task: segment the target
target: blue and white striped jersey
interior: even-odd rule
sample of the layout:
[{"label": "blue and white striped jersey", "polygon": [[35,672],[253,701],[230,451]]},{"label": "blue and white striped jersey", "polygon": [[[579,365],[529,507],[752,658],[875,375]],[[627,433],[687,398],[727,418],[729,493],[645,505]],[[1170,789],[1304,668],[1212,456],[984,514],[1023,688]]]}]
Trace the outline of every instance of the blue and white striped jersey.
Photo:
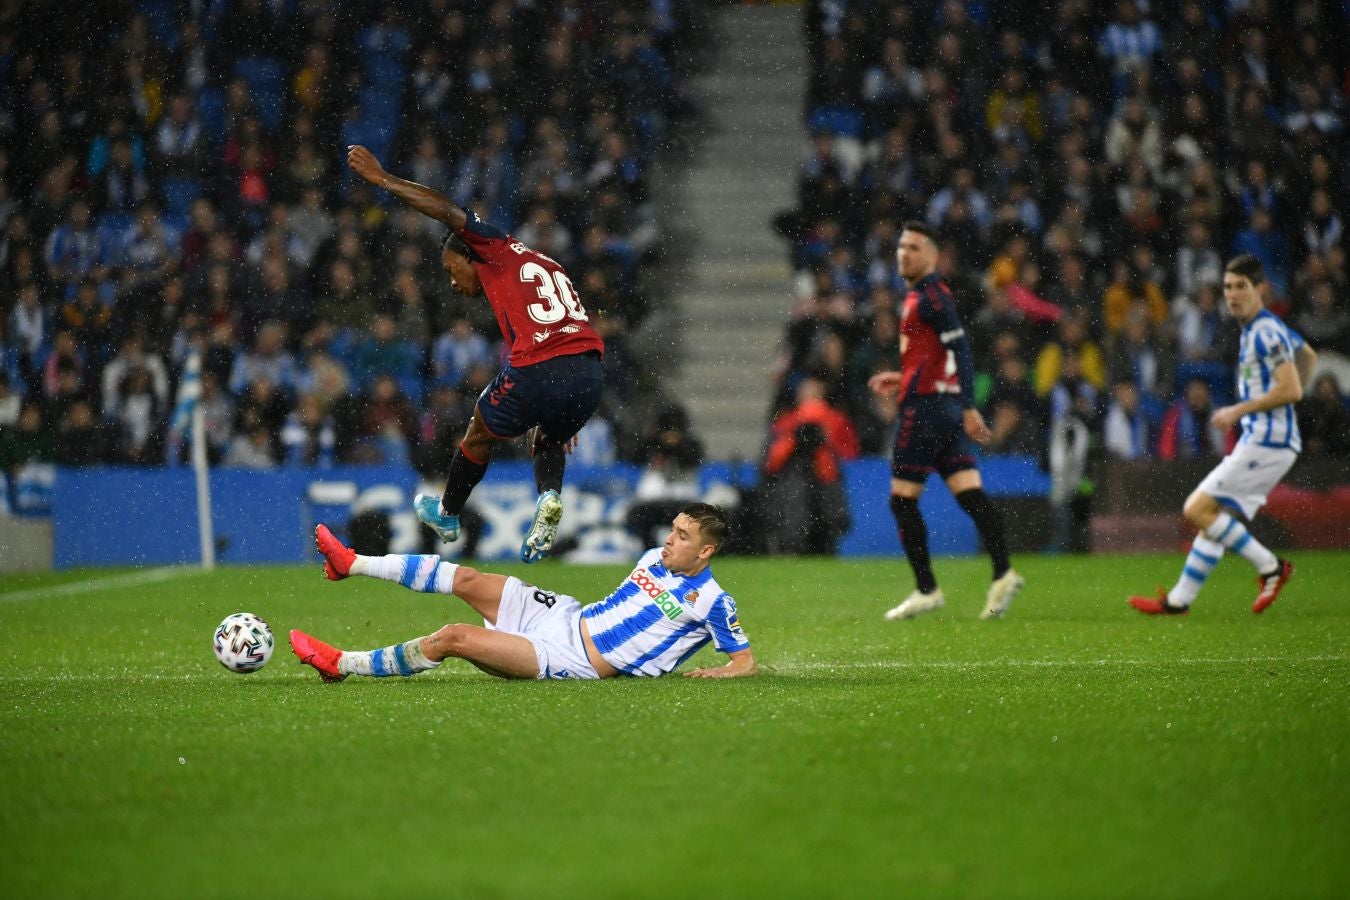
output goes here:
[{"label": "blue and white striped jersey", "polygon": [[[1284,362],[1293,362],[1302,339],[1285,326],[1282,320],[1264,308],[1241,331],[1237,377],[1238,398],[1243,401],[1264,395],[1273,386],[1273,373]],[[1293,405],[1287,404],[1270,410],[1248,414],[1242,417],[1240,440],[1266,447],[1290,449],[1301,452],[1301,439]]]},{"label": "blue and white striped jersey", "polygon": [[629,675],[656,676],[671,672],[711,640],[717,650],[727,653],[748,649],[750,645],[740,624],[734,600],[716,583],[710,567],[693,576],[675,575],[662,566],[659,547],[646,552],[623,583],[605,599],[587,606],[581,612],[596,648],[609,663]]}]

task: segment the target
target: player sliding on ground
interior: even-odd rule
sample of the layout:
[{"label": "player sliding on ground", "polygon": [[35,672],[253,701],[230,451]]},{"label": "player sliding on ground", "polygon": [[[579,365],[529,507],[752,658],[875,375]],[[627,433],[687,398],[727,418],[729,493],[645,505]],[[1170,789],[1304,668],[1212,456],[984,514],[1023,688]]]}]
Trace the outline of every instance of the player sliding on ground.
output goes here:
[{"label": "player sliding on ground", "polygon": [[556,261],[533,250],[432,189],[389,174],[364,146],[349,147],[348,166],[366,181],[389,192],[419,212],[450,227],[442,250],[442,264],[456,290],[468,296],[486,296],[511,351],[506,365],[478,398],[466,435],[452,458],[442,498],[419,494],[413,502],[417,517],[447,543],[458,538],[460,528],[459,516],[469,496],[486,471],[495,443],[516,438],[535,428],[531,449],[539,500],[520,554],[525,563],[537,561],[551,550],[563,512],[560,496],[567,451],[573,438],[597,409],[603,390],[602,364],[603,342],[592,326],[568,275]]},{"label": "player sliding on ground", "polygon": [[1263,267],[1255,257],[1245,254],[1232,259],[1225,268],[1223,288],[1228,309],[1242,326],[1237,370],[1238,403],[1217,409],[1210,421],[1225,433],[1240,423],[1242,433],[1235,447],[1186,499],[1182,513],[1199,531],[1187,556],[1179,580],[1170,591],[1159,591],[1156,597],[1134,596],[1128,601],[1136,610],[1149,615],[1187,614],[1206,579],[1228,549],[1240,555],[1256,568],[1259,590],[1251,609],[1258,614],[1275,602],[1294,570],[1293,563],[1279,558],[1252,536],[1246,525],[1265,504],[1269,494],[1296,462],[1302,444],[1293,404],[1301,400],[1304,383],[1316,362],[1316,353],[1265,306],[1261,291],[1265,279]]},{"label": "player sliding on ground", "polygon": [[715,581],[709,562],[725,538],[726,524],[719,508],[697,502],[686,507],[675,517],[663,547],[647,551],[624,581],[604,600],[582,607],[575,598],[546,591],[512,577],[482,572],[428,555],[361,556],[345,546],[322,524],[316,528],[316,545],[325,558],[325,578],[337,581],[354,574],[381,578],[420,592],[457,595],[483,617],[486,625],[450,624],[427,636],[372,651],[342,651],[298,630],[290,633],[291,646],[302,662],[316,669],[325,681],[340,681],[348,675],[409,676],[437,667],[445,658],[458,657],[497,677],[527,679],[597,679],[619,675],[658,676],[671,672],[711,640],[715,648],[729,656],[727,665],[688,671],[685,677],[733,677],[757,674],[756,664],[732,599]]}]

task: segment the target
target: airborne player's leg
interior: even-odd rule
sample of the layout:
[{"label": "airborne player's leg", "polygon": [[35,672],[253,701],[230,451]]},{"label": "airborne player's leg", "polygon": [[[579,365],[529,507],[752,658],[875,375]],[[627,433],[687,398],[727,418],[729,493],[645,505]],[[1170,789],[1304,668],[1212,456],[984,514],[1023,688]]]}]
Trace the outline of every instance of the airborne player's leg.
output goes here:
[{"label": "airborne player's leg", "polygon": [[551,551],[564,510],[561,497],[566,458],[577,433],[598,409],[603,393],[603,372],[598,353],[588,352],[551,359],[528,368],[536,378],[531,395],[535,403],[533,420],[536,424],[531,439],[535,484],[539,495],[534,516],[521,548],[521,559],[528,563],[539,561]]}]

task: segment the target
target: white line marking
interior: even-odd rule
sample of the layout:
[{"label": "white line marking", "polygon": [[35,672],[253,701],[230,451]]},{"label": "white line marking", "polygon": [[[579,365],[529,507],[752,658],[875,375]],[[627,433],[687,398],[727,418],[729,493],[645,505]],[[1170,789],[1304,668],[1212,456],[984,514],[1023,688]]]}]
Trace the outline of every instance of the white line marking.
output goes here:
[{"label": "white line marking", "polygon": [[[904,661],[886,660],[834,663],[814,662],[771,664],[762,667],[765,674],[799,674],[870,670],[902,670],[907,669],[970,670],[1002,668],[1044,668],[1162,666],[1170,664],[1196,666],[1286,663],[1350,662],[1350,655],[1317,655],[1304,657],[1290,656],[1266,656],[1206,658],[1059,660]],[[185,681],[215,678],[217,674],[193,673],[174,674],[138,672],[112,673],[75,673],[61,672],[48,675],[26,674],[0,676],[0,683],[28,682]],[[307,671],[270,671],[257,681],[318,681]],[[438,670],[436,677],[476,675],[477,670],[469,666]]]},{"label": "white line marking", "polygon": [[33,599],[53,599],[68,596],[101,591],[106,589],[128,587],[161,582],[201,572],[201,568],[190,566],[163,567],[80,581],[9,592],[0,594],[0,603],[17,602]]},{"label": "white line marking", "polygon": [[963,661],[919,661],[881,660],[832,663],[815,661],[811,662],[768,663],[763,668],[770,673],[796,673],[862,670],[939,669],[954,670],[1002,668],[1026,668],[1117,667],[1183,665],[1201,666],[1267,663],[1338,662],[1350,661],[1350,655],[1318,655],[1298,657],[1263,656],[1208,658],[1117,659],[1109,658],[1078,660],[1016,659]]}]

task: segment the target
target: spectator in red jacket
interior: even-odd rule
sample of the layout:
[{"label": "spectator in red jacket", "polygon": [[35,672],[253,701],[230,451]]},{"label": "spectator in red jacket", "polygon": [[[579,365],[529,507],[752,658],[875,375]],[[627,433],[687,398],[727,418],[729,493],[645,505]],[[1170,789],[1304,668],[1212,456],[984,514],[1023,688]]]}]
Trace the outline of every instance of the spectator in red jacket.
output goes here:
[{"label": "spectator in red jacket", "polygon": [[817,425],[823,434],[824,443],[815,450],[813,461],[814,474],[818,481],[831,484],[838,481],[840,474],[837,460],[855,459],[859,454],[859,443],[854,425],[846,414],[829,405],[825,398],[825,386],[818,379],[806,378],[800,383],[796,392],[797,406],[778,415],[772,424],[769,447],[765,458],[765,473],[772,475],[782,471],[797,449],[799,428],[804,425]]}]

